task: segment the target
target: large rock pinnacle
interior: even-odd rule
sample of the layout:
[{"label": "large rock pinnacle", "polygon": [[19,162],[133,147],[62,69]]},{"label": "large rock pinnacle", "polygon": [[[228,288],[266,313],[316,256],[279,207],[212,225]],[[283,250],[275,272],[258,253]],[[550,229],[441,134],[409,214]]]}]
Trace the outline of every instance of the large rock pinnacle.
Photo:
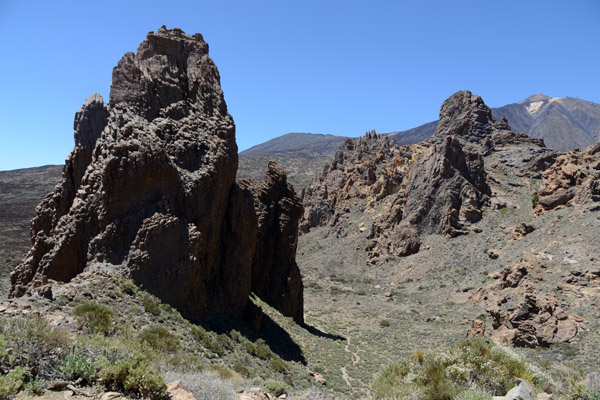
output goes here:
[{"label": "large rock pinnacle", "polygon": [[[289,288],[270,288],[278,297],[264,300],[302,322],[302,285],[295,261],[295,238],[298,222],[297,209],[280,207],[270,213],[270,220],[287,224],[286,235],[271,238],[271,244],[288,256],[277,265],[253,265],[257,251],[262,251],[260,228],[261,203],[252,192],[252,185],[241,189],[235,182],[238,161],[234,122],[228,112],[221,88],[218,70],[208,54],[208,45],[199,34],[190,36],[178,29],[161,28],[155,33],[150,32],[135,54],[127,53],[114,69],[109,104],[105,105],[99,94],[90,97],[75,117],[75,148],[67,160],[61,181],[54,192],[45,198],[38,208],[32,224],[32,248],[24,261],[13,271],[11,296],[20,296],[51,280],[67,282],[84,270],[99,265],[116,269],[192,318],[205,318],[216,312],[240,317],[244,314],[255,277],[279,268],[296,283]],[[297,202],[293,189],[267,177],[264,183],[254,185],[273,193],[280,203]]]}]

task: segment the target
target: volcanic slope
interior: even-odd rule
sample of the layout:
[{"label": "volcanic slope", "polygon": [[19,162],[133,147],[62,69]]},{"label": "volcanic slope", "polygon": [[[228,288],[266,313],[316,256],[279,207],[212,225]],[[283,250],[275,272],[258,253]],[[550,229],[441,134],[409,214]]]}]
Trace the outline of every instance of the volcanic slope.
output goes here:
[{"label": "volcanic slope", "polygon": [[[483,320],[487,336],[492,335],[502,343],[523,347],[518,351],[533,359],[561,362],[574,361],[587,371],[597,370],[600,353],[600,273],[598,269],[600,230],[600,209],[598,201],[597,149],[593,146],[583,152],[560,155],[544,146],[541,140],[514,133],[504,121],[496,121],[487,107],[468,92],[459,92],[444,104],[439,118],[447,124],[438,133],[452,133],[465,149],[479,154],[483,162],[487,200],[482,201],[478,221],[458,220],[462,224],[460,234],[454,235],[434,230],[421,230],[419,251],[406,255],[381,252],[377,263],[371,263],[375,228],[392,215],[391,227],[412,213],[403,199],[421,158],[446,139],[436,134],[431,141],[408,147],[396,147],[373,133],[345,143],[323,175],[306,190],[304,232],[299,239],[298,261],[305,280],[306,322],[324,331],[337,333],[349,338],[348,350],[355,361],[344,367],[342,384],[359,387],[365,384],[367,372],[418,349],[434,349],[464,337],[473,319]],[[423,197],[439,196],[442,205],[456,194],[433,191]],[[551,204],[552,196],[562,199],[550,210],[540,210],[538,203]],[[536,337],[529,330],[537,327],[550,333]],[[456,101],[456,97],[473,99],[466,102]],[[576,185],[567,191],[561,185]],[[548,320],[548,325],[540,325],[540,320]],[[544,312],[555,313],[548,319]],[[448,160],[440,165],[452,165]]]}]

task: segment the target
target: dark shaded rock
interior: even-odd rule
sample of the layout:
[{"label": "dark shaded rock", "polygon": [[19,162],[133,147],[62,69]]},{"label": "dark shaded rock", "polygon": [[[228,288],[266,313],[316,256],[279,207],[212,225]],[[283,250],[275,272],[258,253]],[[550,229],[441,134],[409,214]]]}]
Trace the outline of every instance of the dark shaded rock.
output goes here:
[{"label": "dark shaded rock", "polygon": [[470,143],[480,144],[496,130],[509,129],[507,122],[503,121],[499,123],[496,122],[489,107],[486,106],[481,97],[473,94],[468,90],[456,92],[442,104],[439,121],[436,129],[431,139],[434,143],[440,141],[449,136],[458,136]]},{"label": "dark shaded rock", "polygon": [[[109,268],[129,276],[139,285],[192,318],[205,318],[215,313],[244,316],[255,281],[267,280],[256,288],[270,303],[298,321],[302,320],[302,286],[299,274],[294,275],[295,236],[290,232],[296,228],[301,209],[292,188],[286,185],[284,172],[270,167],[266,182],[256,184],[266,196],[257,201],[257,193],[234,184],[238,160],[233,119],[227,112],[217,68],[208,55],[208,45],[198,33],[190,37],[178,29],[167,30],[164,26],[155,33],[150,32],[135,54],[127,53],[114,69],[109,106],[97,94],[88,99],[75,118],[75,147],[63,169],[63,177],[54,194],[47,197],[38,208],[32,224],[32,250],[11,275],[11,296],[20,296],[50,279],[67,282],[86,269],[98,267]],[[265,252],[271,245],[277,249],[277,263],[253,265],[257,251]],[[263,231],[279,224],[285,236],[269,238]],[[261,221],[267,214],[267,226]],[[284,286],[265,288],[269,284]],[[258,241],[270,239],[268,244]],[[270,297],[275,292],[277,300]]]},{"label": "dark shaded rock", "polygon": [[304,210],[300,199],[295,193],[291,185],[287,183],[286,173],[275,163],[270,161],[264,182],[247,181],[239,182],[240,187],[248,190],[254,198],[254,205],[258,219],[258,240],[252,263],[252,291],[269,304],[278,309],[285,315],[293,317],[299,323],[303,323],[303,286],[299,269],[295,260],[298,236],[298,224]]},{"label": "dark shaded rock", "polygon": [[373,241],[368,249],[371,253],[370,262],[376,261],[372,256],[376,253],[404,256],[418,252],[421,244],[420,235],[434,233],[442,234],[452,237],[468,232],[467,225],[480,219],[482,206],[488,201],[490,190],[486,182],[483,160],[479,153],[463,146],[455,136],[449,136],[425,150],[411,165],[408,175],[404,197],[397,199],[389,212],[379,221],[373,224],[370,237]]}]

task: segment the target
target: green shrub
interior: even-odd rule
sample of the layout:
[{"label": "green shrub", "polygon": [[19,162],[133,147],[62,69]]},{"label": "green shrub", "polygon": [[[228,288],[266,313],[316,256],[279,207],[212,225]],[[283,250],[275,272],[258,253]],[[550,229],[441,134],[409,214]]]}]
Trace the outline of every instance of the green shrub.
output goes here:
[{"label": "green shrub", "polygon": [[137,286],[130,280],[126,280],[121,284],[121,288],[123,292],[127,294],[132,296],[135,295],[138,290]]},{"label": "green shrub", "polygon": [[[2,367],[5,371],[9,371],[14,367],[21,366],[35,374],[42,374],[44,378],[46,374],[51,374],[53,366],[57,365],[62,358],[65,350],[68,346],[68,333],[63,329],[50,326],[46,320],[39,316],[23,316],[25,317],[9,318],[0,320],[0,334],[2,341],[0,355]],[[18,351],[12,352],[7,349],[15,349]],[[12,374],[13,379],[19,374]]]},{"label": "green shrub", "polygon": [[90,383],[94,381],[97,375],[97,368],[93,360],[80,354],[73,352],[65,357],[58,366],[57,370],[65,375],[66,379],[73,380],[82,379],[85,383]]},{"label": "green shrub", "polygon": [[239,362],[235,362],[232,368],[236,372],[242,376],[248,378],[252,378],[253,374],[250,368],[238,361]]},{"label": "green shrub", "polygon": [[216,342],[223,348],[228,350],[232,350],[233,348],[233,344],[230,339],[226,334],[218,334],[216,338]]},{"label": "green shrub", "polygon": [[156,355],[151,348],[142,345],[138,342],[125,340],[119,342],[115,341],[107,350],[105,348],[103,356],[97,361],[100,368],[98,376],[107,386],[116,388],[140,395],[145,398],[161,398],[165,397],[166,386],[164,380],[159,372],[153,365]]},{"label": "green shrub", "polygon": [[267,360],[272,357],[272,352],[268,345],[265,343],[263,339],[258,339],[255,343],[255,349],[256,347],[255,356],[263,360]]},{"label": "green shrub", "polygon": [[234,329],[233,329],[229,332],[229,336],[230,338],[238,343],[242,343],[244,339],[244,338],[240,332]]},{"label": "green shrub", "polygon": [[435,400],[449,400],[468,390],[503,395],[514,386],[515,378],[525,379],[537,386],[546,388],[550,384],[549,379],[536,368],[526,363],[517,355],[510,350],[481,339],[461,340],[450,348],[435,352],[415,352],[415,357],[404,359],[385,368],[376,378],[373,384],[373,391],[376,398],[399,397],[418,391],[420,398]]},{"label": "green shrub", "polygon": [[219,377],[223,379],[230,379],[233,377],[233,373],[227,366],[219,364],[218,364],[211,366],[211,368],[214,372],[216,372]]},{"label": "green shrub", "polygon": [[107,306],[92,301],[78,306],[73,309],[72,314],[76,319],[80,327],[91,333],[100,333],[107,334],[112,326],[113,311]]},{"label": "green shrub", "polygon": [[127,359],[120,359],[113,362],[106,362],[101,369],[99,374],[101,379],[109,386],[115,386],[124,390],[138,394],[145,398],[161,398],[165,396],[166,385],[161,375],[152,365],[150,361],[142,355],[132,355],[132,357]]},{"label": "green shrub", "polygon": [[381,320],[380,322],[380,326],[383,327],[389,327],[390,325],[390,321],[388,320]]},{"label": "green shrub", "polygon": [[45,385],[43,381],[33,378],[35,379],[32,379],[24,385],[25,391],[27,394],[40,396],[44,393],[45,389]]},{"label": "green shrub", "polygon": [[225,354],[223,347],[216,341],[214,341],[204,328],[198,325],[192,327],[192,334],[198,342],[199,342],[207,349],[221,356]]},{"label": "green shrub", "polygon": [[201,342],[205,340],[208,336],[208,334],[205,329],[201,326],[197,325],[194,325],[191,330],[192,335],[193,335],[196,340]]},{"label": "green shrub", "polygon": [[532,204],[532,208],[535,208],[537,205],[539,201],[539,197],[537,192],[533,194],[531,200]]},{"label": "green shrub", "polygon": [[143,304],[145,311],[155,316],[159,316],[161,314],[161,310],[160,305],[158,301],[155,297],[148,294],[147,293],[144,297]]},{"label": "green shrub", "polygon": [[11,370],[5,375],[0,375],[0,399],[4,399],[9,398],[17,393],[23,384],[25,376],[27,369],[23,367],[16,367]]},{"label": "green shrub", "polygon": [[286,393],[287,389],[287,385],[284,383],[279,381],[271,380],[267,380],[267,381],[263,383],[262,388],[264,392],[269,393],[275,396],[276,397],[278,397]]},{"label": "green shrub", "polygon": [[248,341],[247,341],[243,343],[246,350],[250,355],[255,356],[256,354],[256,348],[252,342]]},{"label": "green shrub", "polygon": [[288,371],[288,367],[286,363],[278,356],[276,356],[271,360],[270,365],[271,369],[282,374],[287,372]]},{"label": "green shrub", "polygon": [[175,352],[181,348],[180,340],[164,326],[155,325],[144,329],[138,335],[140,342],[144,343],[156,350],[168,352]]}]

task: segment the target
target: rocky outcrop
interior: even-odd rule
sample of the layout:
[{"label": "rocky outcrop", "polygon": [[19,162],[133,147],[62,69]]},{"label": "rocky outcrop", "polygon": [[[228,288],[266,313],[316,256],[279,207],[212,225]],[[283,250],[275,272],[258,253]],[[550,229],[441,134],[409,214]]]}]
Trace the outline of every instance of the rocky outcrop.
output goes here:
[{"label": "rocky outcrop", "polygon": [[478,145],[491,136],[495,131],[502,130],[510,130],[506,121],[496,122],[489,107],[487,107],[480,96],[475,95],[469,91],[464,90],[454,94],[443,103],[440,112],[439,122],[435,131],[431,139],[434,142],[439,142],[444,140],[449,136],[457,136],[466,141]]},{"label": "rocky outcrop", "polygon": [[492,136],[507,133],[505,141],[510,140],[511,131],[506,121],[496,122],[490,110],[479,97],[465,90],[452,95],[442,106],[438,128],[431,139],[421,144],[408,146],[398,146],[386,137],[369,132],[365,137],[355,140],[349,139],[338,151],[333,162],[325,167],[323,176],[304,191],[305,216],[300,229],[306,233],[311,227],[327,225],[340,236],[342,216],[357,204],[363,204],[361,210],[379,208],[373,215],[382,215],[372,221],[369,236],[367,263],[374,264],[383,262],[391,256],[404,256],[416,253],[421,249],[421,235],[435,233],[452,237],[469,232],[469,225],[480,219],[482,207],[487,203],[491,194],[484,169],[483,153],[493,150]]},{"label": "rocky outcrop", "polygon": [[[11,275],[11,296],[22,296],[51,280],[67,282],[87,268],[101,266],[128,275],[139,285],[192,318],[205,318],[215,313],[242,316],[246,309],[250,292],[255,291],[285,314],[302,321],[302,286],[295,262],[295,235],[301,208],[292,188],[286,184],[285,173],[271,165],[265,182],[236,185],[235,179],[238,160],[233,118],[228,114],[221,87],[218,70],[208,55],[208,45],[199,33],[190,37],[178,29],[167,30],[163,27],[155,33],[150,32],[135,54],[127,53],[114,69],[109,104],[105,105],[98,94],[87,100],[75,118],[75,147],[63,169],[63,177],[55,192],[47,197],[38,208],[32,224],[32,250]],[[273,248],[278,250],[276,262],[264,264],[263,253]],[[282,234],[270,237],[264,232],[279,224]]]},{"label": "rocky outcrop", "polygon": [[463,91],[453,95],[443,104],[440,113],[440,123],[428,147],[412,164],[408,172],[405,195],[396,199],[395,203],[381,220],[373,224],[370,236],[373,240],[369,247],[369,263],[376,264],[389,254],[403,256],[415,253],[420,249],[420,235],[434,233],[453,237],[467,232],[466,226],[481,219],[481,208],[487,203],[490,190],[486,181],[486,175],[480,147],[471,146],[470,142],[479,143],[494,131],[496,124],[488,108],[478,96],[474,96],[469,92]]},{"label": "rocky outcrop", "polygon": [[488,310],[493,319],[493,328],[492,339],[503,345],[519,347],[529,347],[548,346],[554,343],[563,342],[568,342],[575,338],[578,331],[578,324],[563,311],[555,297],[547,295],[537,295],[527,294],[523,300],[514,311],[508,312],[497,309]]},{"label": "rocky outcrop", "polygon": [[521,260],[513,265],[507,266],[493,276],[497,281],[480,289],[471,295],[471,300],[484,305],[492,320],[491,338],[502,345],[520,347],[529,347],[548,346],[553,343],[568,342],[574,339],[578,331],[578,325],[574,317],[567,315],[555,297],[547,294],[540,294],[534,282],[528,278],[531,271],[534,267],[526,261]]},{"label": "rocky outcrop", "polygon": [[364,136],[356,139],[347,139],[335,154],[333,161],[325,166],[321,177],[310,184],[303,193],[303,201],[305,208],[303,219],[300,228],[303,233],[308,232],[311,228],[329,225],[334,231],[340,214],[343,214],[345,209],[351,206],[356,199],[364,199],[371,204],[383,198],[400,190],[413,150],[406,146],[401,147],[384,135],[379,135],[372,130]]},{"label": "rocky outcrop", "polygon": [[572,151],[557,157],[554,162],[542,175],[542,181],[537,191],[538,201],[534,213],[538,216],[548,211],[571,205],[580,205],[600,201],[600,142],[580,152]]}]

